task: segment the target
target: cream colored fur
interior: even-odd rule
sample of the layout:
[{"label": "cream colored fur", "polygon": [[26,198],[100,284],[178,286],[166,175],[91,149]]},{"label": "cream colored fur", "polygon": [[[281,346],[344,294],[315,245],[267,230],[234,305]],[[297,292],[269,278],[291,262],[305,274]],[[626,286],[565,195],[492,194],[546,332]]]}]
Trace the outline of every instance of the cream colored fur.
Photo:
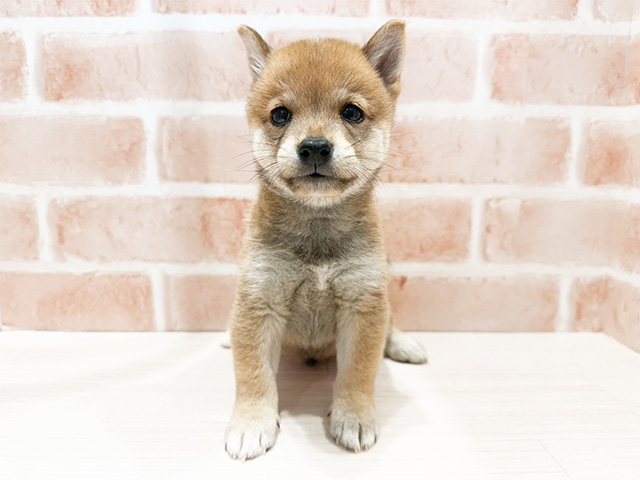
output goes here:
[{"label": "cream colored fur", "polygon": [[[226,432],[226,450],[233,458],[248,459],[261,455],[274,445],[279,427],[276,377],[282,348],[294,348],[305,358],[323,359],[336,355],[338,370],[330,413],[330,433],[338,444],[352,451],[367,450],[377,441],[378,431],[374,401],[374,383],[383,353],[397,361],[423,364],[427,359],[419,344],[391,325],[384,244],[372,191],[388,152],[404,48],[404,23],[395,20],[382,27],[363,48],[338,40],[301,41],[273,51],[256,32],[246,26],[238,29],[247,47],[250,66],[254,77],[247,108],[260,184],[259,196],[250,213],[240,268],[239,283],[230,332],[236,376],[236,400],[233,415]],[[333,144],[332,160],[322,168],[323,178],[311,177],[297,155],[298,144],[307,137],[325,137]],[[355,104],[365,113],[363,122],[350,122],[340,117],[345,105]],[[285,106],[293,115],[284,127],[270,121],[271,111]]]}]

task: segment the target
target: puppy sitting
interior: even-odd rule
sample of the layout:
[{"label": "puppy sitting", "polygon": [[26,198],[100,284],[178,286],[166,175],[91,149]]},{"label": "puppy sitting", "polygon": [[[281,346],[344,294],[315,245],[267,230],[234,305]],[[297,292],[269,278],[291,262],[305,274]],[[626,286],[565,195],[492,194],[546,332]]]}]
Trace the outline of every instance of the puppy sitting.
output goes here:
[{"label": "puppy sitting", "polygon": [[236,397],[233,415],[226,432],[226,450],[233,458],[248,459],[264,454],[275,442],[279,424],[276,378],[282,346],[298,348],[309,360],[337,356],[337,372],[331,408],[330,431],[337,443],[352,451],[366,450],[376,442],[378,432],[374,401],[374,383],[383,353],[397,361],[422,364],[427,360],[421,345],[391,325],[384,246],[372,190],[388,153],[395,105],[400,89],[400,77],[404,47],[404,22],[392,21],[383,26],[363,48],[348,42],[332,39],[299,41],[278,49],[271,49],[255,30],[245,26],[238,29],[247,49],[253,80],[247,107],[260,186],[258,198],[252,210],[244,243],[237,294],[231,326],[231,335],[236,377]]}]

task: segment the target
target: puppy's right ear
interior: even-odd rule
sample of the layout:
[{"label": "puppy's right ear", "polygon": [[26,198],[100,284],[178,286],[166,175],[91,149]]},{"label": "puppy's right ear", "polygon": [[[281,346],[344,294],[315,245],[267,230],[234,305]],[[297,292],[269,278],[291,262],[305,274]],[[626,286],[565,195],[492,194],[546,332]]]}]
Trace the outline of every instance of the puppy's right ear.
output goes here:
[{"label": "puppy's right ear", "polygon": [[252,75],[254,80],[258,78],[266,66],[268,57],[271,51],[271,49],[261,36],[253,29],[244,25],[238,28],[238,32],[244,43],[246,50]]},{"label": "puppy's right ear", "polygon": [[398,20],[393,20],[388,22],[379,29],[367,43],[363,48],[363,52],[371,64],[377,72],[394,99],[399,95],[400,89],[400,78],[405,47],[405,22]]}]

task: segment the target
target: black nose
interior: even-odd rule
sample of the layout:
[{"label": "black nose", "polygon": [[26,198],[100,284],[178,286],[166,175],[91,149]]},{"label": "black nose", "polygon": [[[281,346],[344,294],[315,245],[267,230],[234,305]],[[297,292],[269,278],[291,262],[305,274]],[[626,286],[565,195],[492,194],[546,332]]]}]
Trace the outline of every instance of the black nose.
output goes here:
[{"label": "black nose", "polygon": [[330,160],[332,151],[332,145],[325,137],[308,137],[301,142],[298,149],[298,155],[300,160],[305,164],[318,167],[325,164]]}]

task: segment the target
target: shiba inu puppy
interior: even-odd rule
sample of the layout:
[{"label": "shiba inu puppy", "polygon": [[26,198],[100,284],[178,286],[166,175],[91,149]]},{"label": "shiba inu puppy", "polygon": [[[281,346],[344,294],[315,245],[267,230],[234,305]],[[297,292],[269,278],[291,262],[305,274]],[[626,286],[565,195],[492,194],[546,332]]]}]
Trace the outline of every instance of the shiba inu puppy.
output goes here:
[{"label": "shiba inu puppy", "polygon": [[389,149],[395,104],[400,91],[400,76],[404,51],[404,22],[392,20],[375,33],[364,47],[336,39],[298,41],[274,50],[253,29],[243,26],[238,29],[246,48],[253,78],[247,108],[260,187],[258,197],[251,211],[241,260],[238,290],[230,329],[236,377],[236,396],[233,415],[226,431],[225,448],[231,457],[246,460],[264,454],[275,442],[279,424],[276,377],[282,346],[295,348],[310,362],[336,355],[338,369],[330,412],[330,433],[338,444],[353,452],[369,449],[377,441],[378,431],[374,401],[374,383],[383,353],[394,360],[412,363],[426,363],[425,353],[418,343],[392,325],[387,290],[386,255],[372,191]]}]

